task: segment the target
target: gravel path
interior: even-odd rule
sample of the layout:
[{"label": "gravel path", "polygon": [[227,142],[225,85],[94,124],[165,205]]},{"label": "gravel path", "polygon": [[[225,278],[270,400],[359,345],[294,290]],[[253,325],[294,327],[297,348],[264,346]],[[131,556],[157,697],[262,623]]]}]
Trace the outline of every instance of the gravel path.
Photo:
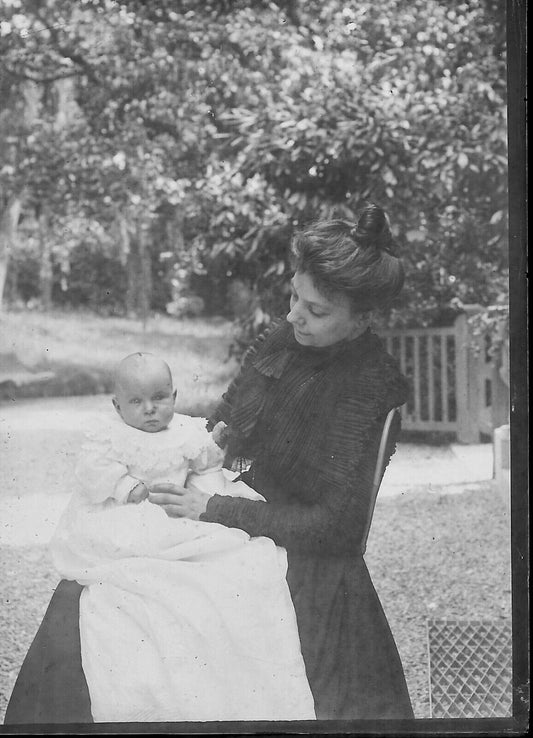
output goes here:
[{"label": "gravel path", "polygon": [[[416,717],[429,717],[428,671],[426,645],[426,618],[488,619],[509,618],[511,613],[509,515],[507,506],[488,481],[423,488],[418,483],[409,488],[405,480],[395,494],[385,494],[378,499],[366,557],[368,566],[388,617],[401,654]],[[71,470],[83,423],[82,414],[104,406],[110,399],[85,397],[17,404],[16,414],[8,407],[0,408],[0,435],[2,446],[0,525],[2,617],[0,627],[0,723],[21,663],[44,613],[57,579],[48,560],[45,544],[68,497]],[[428,454],[426,471],[431,477],[431,458]],[[398,453],[398,471],[405,469]]]},{"label": "gravel path", "polygon": [[387,615],[400,652],[416,717],[430,717],[429,702],[426,624],[427,619],[492,620],[511,617],[510,527],[508,510],[490,484],[468,487],[462,494],[448,495],[443,487],[431,494],[417,493],[394,498],[378,500],[366,557],[367,564]]}]

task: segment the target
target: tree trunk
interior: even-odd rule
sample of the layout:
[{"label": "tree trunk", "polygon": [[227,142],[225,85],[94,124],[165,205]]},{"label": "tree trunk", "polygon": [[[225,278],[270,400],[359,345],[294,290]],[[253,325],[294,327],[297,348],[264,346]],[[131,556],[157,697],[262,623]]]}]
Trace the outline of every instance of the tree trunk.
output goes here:
[{"label": "tree trunk", "polygon": [[128,233],[128,246],[126,263],[127,277],[126,310],[129,316],[139,317],[142,321],[144,329],[149,316],[152,288],[151,261],[146,230],[141,224],[137,224],[134,234]]},{"label": "tree trunk", "polygon": [[139,278],[138,303],[139,315],[143,324],[143,329],[145,331],[149,315],[152,290],[152,278],[150,252],[148,246],[147,230],[141,223],[137,230],[137,234],[139,258]]},{"label": "tree trunk", "polygon": [[123,262],[126,268],[127,286],[125,301],[127,314],[130,317],[139,317],[142,321],[144,330],[149,316],[152,292],[151,256],[149,246],[148,231],[146,226],[138,217],[131,221],[122,213],[117,213],[120,236],[122,243]]},{"label": "tree trunk", "polygon": [[[1,311],[3,299],[3,295],[7,272],[8,262],[8,258],[7,253],[5,257],[0,257],[0,309]],[[1,239],[1,233],[0,236]]]},{"label": "tree trunk", "polygon": [[40,257],[40,265],[39,278],[40,294],[42,306],[45,311],[51,310],[52,305],[52,295],[53,271],[51,253],[51,246],[49,222],[49,214],[44,208],[38,219],[39,227]]},{"label": "tree trunk", "polygon": [[126,272],[127,284],[125,299],[126,315],[129,317],[133,317],[135,313],[135,258],[128,218],[124,213],[117,209],[116,214],[116,218],[121,245],[121,262],[125,268]]},{"label": "tree trunk", "polygon": [[6,206],[0,216],[0,311],[2,306],[6,278],[10,255],[17,245],[17,230],[22,202],[21,196],[12,196],[8,201]]},{"label": "tree trunk", "polygon": [[126,266],[127,278],[127,289],[125,298],[126,308],[127,317],[135,317],[137,300],[136,294],[137,286],[137,278],[138,260],[135,239],[129,239],[129,250],[127,254]]}]

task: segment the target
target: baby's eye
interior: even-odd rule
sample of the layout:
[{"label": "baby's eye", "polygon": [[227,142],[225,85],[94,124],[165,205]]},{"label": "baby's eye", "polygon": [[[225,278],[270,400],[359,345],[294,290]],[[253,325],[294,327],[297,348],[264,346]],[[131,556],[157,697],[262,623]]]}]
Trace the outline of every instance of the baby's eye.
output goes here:
[{"label": "baby's eye", "polygon": [[135,398],[131,400],[130,399],[130,404],[138,405],[140,402],[140,400],[136,398]]}]

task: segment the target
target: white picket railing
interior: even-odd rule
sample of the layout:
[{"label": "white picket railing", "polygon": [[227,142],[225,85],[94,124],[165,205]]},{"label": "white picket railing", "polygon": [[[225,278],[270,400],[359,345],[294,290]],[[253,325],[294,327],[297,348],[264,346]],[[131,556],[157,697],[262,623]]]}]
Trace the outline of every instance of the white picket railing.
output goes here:
[{"label": "white picket railing", "polygon": [[453,326],[436,328],[415,328],[379,331],[389,353],[396,357],[404,374],[409,378],[412,390],[408,401],[402,408],[402,427],[406,430],[421,431],[454,432],[458,440],[465,443],[478,442],[482,434],[491,435],[493,428],[502,423],[508,413],[508,390],[499,377],[493,361],[486,350],[483,337],[475,339],[469,330],[468,315],[459,315]]}]

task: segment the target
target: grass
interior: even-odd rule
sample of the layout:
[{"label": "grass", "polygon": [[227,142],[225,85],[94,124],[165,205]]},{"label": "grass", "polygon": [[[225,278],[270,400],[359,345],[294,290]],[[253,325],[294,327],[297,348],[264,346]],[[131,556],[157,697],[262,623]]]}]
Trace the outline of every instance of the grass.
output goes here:
[{"label": "grass", "polygon": [[139,320],[124,318],[106,318],[87,313],[39,312],[23,311],[0,314],[0,359],[6,362],[15,355],[19,362],[33,372],[52,371],[55,376],[46,382],[15,388],[11,385],[8,392],[16,397],[97,394],[111,391],[113,368],[121,358],[136,351],[154,352],[165,359],[171,368],[178,393],[177,408],[180,412],[206,416],[237,371],[235,360],[229,358],[229,348],[232,338],[232,325],[221,319],[177,319],[159,315],[149,320],[145,327]]}]

